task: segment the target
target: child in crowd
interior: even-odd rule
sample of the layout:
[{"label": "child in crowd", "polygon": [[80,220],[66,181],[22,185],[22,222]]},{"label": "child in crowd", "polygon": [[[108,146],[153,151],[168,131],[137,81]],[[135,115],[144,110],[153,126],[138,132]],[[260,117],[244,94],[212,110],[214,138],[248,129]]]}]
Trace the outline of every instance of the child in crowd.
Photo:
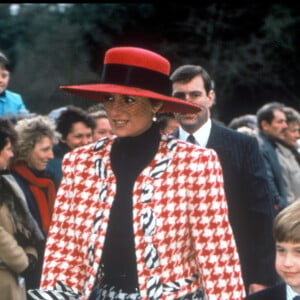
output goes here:
[{"label": "child in crowd", "polygon": [[300,199],[297,200],[285,208],[276,216],[274,226],[274,238],[276,242],[276,254],[275,267],[278,275],[282,278],[283,282],[271,287],[248,296],[246,300],[300,300]]},{"label": "child in crowd", "polygon": [[0,51],[0,116],[6,117],[10,119],[21,118],[26,117],[29,113],[26,107],[20,94],[15,93],[6,89],[9,83],[10,77],[10,72],[11,70],[9,61],[7,57]]}]

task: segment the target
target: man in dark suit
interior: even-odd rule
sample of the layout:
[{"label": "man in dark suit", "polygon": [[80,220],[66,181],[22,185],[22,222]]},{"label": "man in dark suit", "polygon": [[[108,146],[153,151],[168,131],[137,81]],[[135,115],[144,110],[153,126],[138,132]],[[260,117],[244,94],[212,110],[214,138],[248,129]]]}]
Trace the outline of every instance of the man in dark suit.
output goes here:
[{"label": "man in dark suit", "polygon": [[275,283],[277,278],[274,266],[274,242],[272,237],[273,211],[274,200],[270,190],[270,184],[267,178],[267,174],[262,155],[259,149],[257,139],[248,135],[232,130],[210,119],[210,109],[214,102],[215,95],[210,77],[202,67],[193,65],[184,65],[175,70],[171,76],[173,84],[173,96],[202,106],[202,111],[196,114],[181,114],[177,115],[180,125],[179,129],[173,133],[180,139],[185,140],[193,133],[194,143],[204,147],[213,148],[219,156],[223,171],[224,186],[228,204],[229,217],[238,248],[246,291],[251,293],[262,289]]}]

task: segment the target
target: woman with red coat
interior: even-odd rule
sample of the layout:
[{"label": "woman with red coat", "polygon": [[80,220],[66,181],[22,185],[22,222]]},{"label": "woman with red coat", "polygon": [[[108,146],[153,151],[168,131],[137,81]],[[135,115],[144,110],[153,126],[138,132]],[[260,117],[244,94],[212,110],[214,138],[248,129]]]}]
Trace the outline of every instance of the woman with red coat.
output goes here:
[{"label": "woman with red coat", "polygon": [[170,64],[165,58],[151,51],[134,47],[115,47],[106,52],[101,82],[97,84],[61,87],[66,91],[84,97],[103,102],[115,136],[101,139],[93,144],[78,148],[65,155],[63,163],[63,178],[56,198],[53,218],[48,237],[41,285],[41,289],[29,291],[32,299],[55,299],[63,296],[67,299],[140,299],[223,299],[243,300],[244,292],[238,254],[228,218],[226,200],[224,196],[222,171],[217,155],[213,150],[201,148],[178,140],[171,136],[161,135],[159,125],[153,120],[157,111],[188,113],[202,108],[168,96],[171,85],[169,79]]}]

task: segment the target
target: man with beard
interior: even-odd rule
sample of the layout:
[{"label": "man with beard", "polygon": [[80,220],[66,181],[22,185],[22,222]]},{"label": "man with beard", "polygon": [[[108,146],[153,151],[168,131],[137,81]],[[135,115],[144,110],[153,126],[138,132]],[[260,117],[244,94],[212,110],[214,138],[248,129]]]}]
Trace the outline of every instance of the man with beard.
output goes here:
[{"label": "man with beard", "polygon": [[228,204],[229,217],[238,248],[242,269],[243,278],[246,290],[249,294],[274,284],[277,278],[273,264],[274,258],[274,242],[272,236],[273,213],[274,199],[271,191],[263,158],[258,145],[257,139],[230,129],[211,119],[210,110],[214,103],[215,95],[212,81],[208,73],[200,65],[183,65],[175,70],[171,76],[173,96],[203,107],[200,112],[191,114],[176,114],[181,127],[172,134],[183,140],[194,138],[194,143],[203,147],[212,148],[218,153],[223,171],[225,192]]}]

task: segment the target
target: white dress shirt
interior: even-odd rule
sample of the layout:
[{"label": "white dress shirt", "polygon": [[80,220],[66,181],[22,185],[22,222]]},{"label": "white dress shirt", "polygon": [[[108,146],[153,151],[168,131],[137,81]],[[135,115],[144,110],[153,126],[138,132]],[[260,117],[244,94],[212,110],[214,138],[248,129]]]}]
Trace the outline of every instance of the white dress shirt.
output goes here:
[{"label": "white dress shirt", "polygon": [[294,300],[292,299],[296,296],[300,296],[300,295],[295,292],[289,285],[286,285],[286,292],[287,298],[285,299],[290,300]]},{"label": "white dress shirt", "polygon": [[[194,138],[195,136],[196,144],[201,146],[203,147],[206,147],[210,133],[211,129],[211,119],[208,119],[206,123],[202,126],[195,132],[193,134]],[[185,141],[186,141],[190,133],[186,132],[180,125],[179,130],[179,139]]]}]

